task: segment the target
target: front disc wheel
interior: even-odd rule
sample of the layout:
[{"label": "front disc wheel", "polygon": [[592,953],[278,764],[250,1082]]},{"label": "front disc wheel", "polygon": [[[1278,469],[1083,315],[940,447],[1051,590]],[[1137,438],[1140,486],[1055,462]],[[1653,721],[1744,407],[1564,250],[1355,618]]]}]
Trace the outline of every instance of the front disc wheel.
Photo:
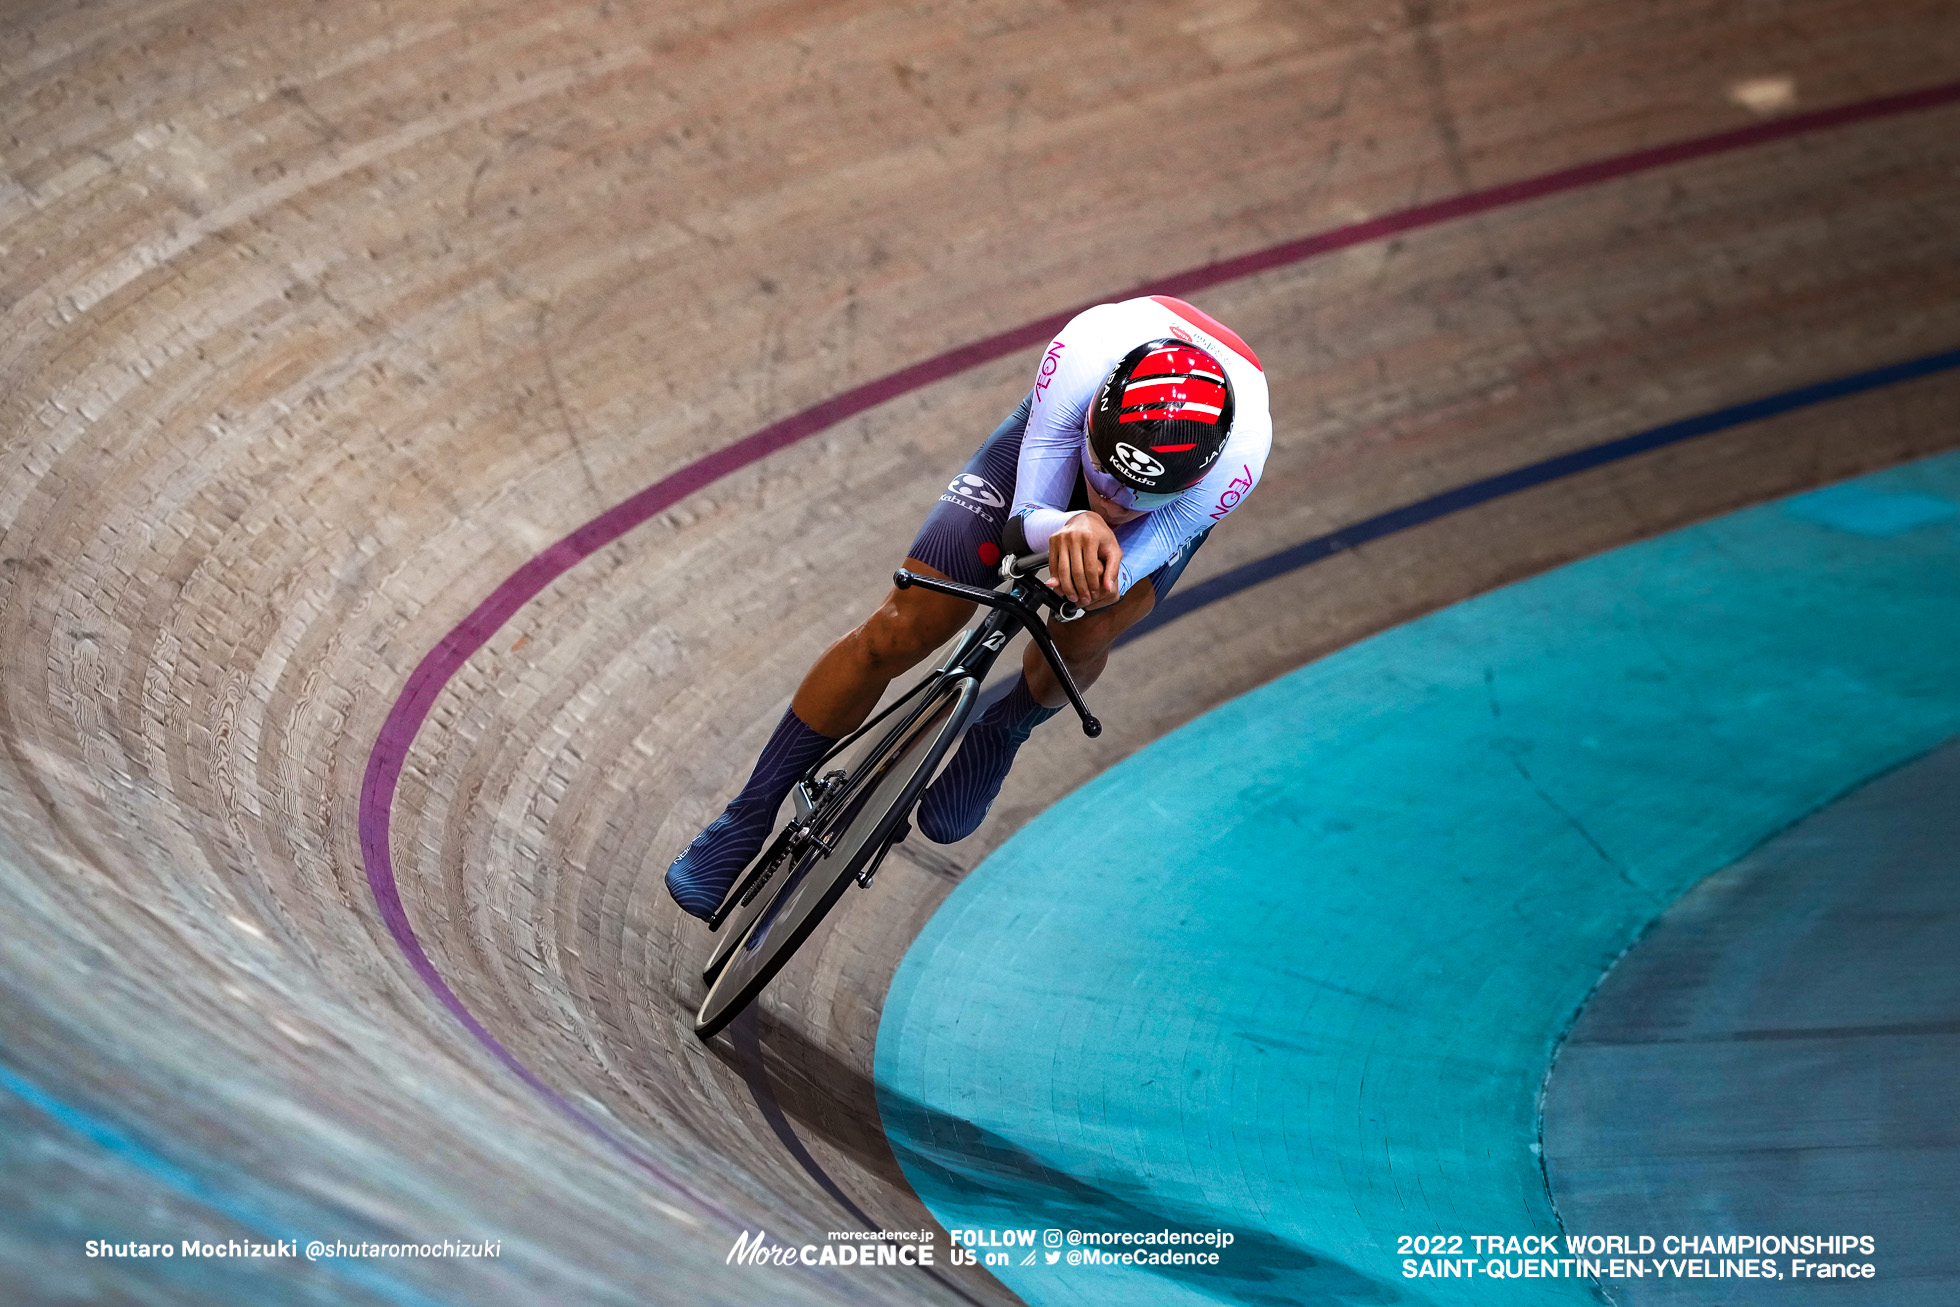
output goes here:
[{"label": "front disc wheel", "polygon": [[720,1030],[759,994],[813,931],[862,868],[882,852],[900,820],[907,814],[969,715],[978,685],[972,677],[963,677],[932,692],[922,709],[868,748],[852,769],[846,799],[818,831],[832,852],[807,844],[729,927],[739,929],[739,943],[729,948],[696,1016],[695,1033],[704,1040]]}]

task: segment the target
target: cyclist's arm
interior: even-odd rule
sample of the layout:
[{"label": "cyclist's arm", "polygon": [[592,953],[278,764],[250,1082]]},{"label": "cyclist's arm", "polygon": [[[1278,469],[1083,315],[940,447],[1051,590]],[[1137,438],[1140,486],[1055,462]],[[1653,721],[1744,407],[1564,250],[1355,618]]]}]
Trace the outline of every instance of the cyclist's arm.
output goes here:
[{"label": "cyclist's arm", "polygon": [[1021,444],[1011,518],[1016,522],[1030,552],[1045,550],[1053,533],[1081,511],[1067,508],[1078,473],[1086,410],[1103,378],[1122,354],[1112,342],[1120,339],[1121,315],[1111,311],[1117,306],[1103,305],[1079,313],[1053,340],[1037,369],[1029,422]]},{"label": "cyclist's arm", "polygon": [[1171,503],[1114,529],[1115,538],[1122,551],[1118,587],[1125,594],[1137,580],[1147,577],[1179,554],[1196,536],[1228,515],[1257,485],[1270,445],[1270,421],[1260,394],[1258,405],[1246,405],[1219,460],[1201,481]]}]

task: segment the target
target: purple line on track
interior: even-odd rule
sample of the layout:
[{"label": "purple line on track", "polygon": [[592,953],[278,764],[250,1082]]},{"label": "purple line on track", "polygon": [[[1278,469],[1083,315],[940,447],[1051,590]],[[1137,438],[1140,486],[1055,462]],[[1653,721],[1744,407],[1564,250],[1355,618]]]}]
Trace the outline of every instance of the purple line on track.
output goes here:
[{"label": "purple line on track", "polygon": [[483,626],[500,607],[494,602],[511,586],[509,582],[422,659],[384,724],[369,761],[363,783],[359,824],[362,850],[370,888],[385,924],[411,965],[430,990],[476,1040],[556,1110],[682,1197],[711,1212],[732,1229],[742,1224],[733,1214],[694,1192],[669,1171],[638,1152],[563,1097],[520,1060],[480,1022],[447,983],[421,945],[400,898],[389,846],[391,804],[411,743],[438,694],[464,660],[509,614]]},{"label": "purple line on track", "polygon": [[[400,897],[390,850],[392,803],[409,749],[440,692],[466,661],[527,602],[576,564],[685,497],[769,455],[885,402],[1051,338],[1081,308],[1076,308],[973,342],[854,388],[770,425],[671,474],[571,532],[516,570],[419,662],[386,719],[367,762],[358,817],[361,847],[373,898],[391,935],[424,984],[476,1040],[558,1111],[616,1152],[734,1229],[742,1223],[716,1203],[699,1195],[551,1088],[484,1027],[446,982],[419,941]],[[1122,299],[1151,294],[1185,295],[1366,242],[1670,166],[1828,129],[1960,103],[1960,81],[1820,110],[1595,161],[1397,211],[1173,275],[1107,298]]]}]

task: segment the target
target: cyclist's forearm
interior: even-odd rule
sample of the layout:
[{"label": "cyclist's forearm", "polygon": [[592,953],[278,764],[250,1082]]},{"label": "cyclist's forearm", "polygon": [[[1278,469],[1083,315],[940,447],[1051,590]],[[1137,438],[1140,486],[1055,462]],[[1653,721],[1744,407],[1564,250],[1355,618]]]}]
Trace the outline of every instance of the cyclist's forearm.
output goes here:
[{"label": "cyclist's forearm", "polygon": [[1013,553],[1038,553],[1049,549],[1054,534],[1086,510],[1060,510],[1043,506],[1034,506],[1018,511],[1010,520],[1010,529],[1019,532],[1024,549],[1007,549]]}]

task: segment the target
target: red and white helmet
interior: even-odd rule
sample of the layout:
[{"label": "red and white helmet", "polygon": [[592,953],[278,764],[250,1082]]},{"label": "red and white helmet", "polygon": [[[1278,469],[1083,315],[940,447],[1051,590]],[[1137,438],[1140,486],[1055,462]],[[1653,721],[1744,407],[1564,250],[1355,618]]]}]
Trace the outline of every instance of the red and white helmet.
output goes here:
[{"label": "red and white helmet", "polygon": [[1159,338],[1134,347],[1108,374],[1091,404],[1086,425],[1086,452],[1094,468],[1123,488],[1117,500],[1124,507],[1148,509],[1170,502],[1205,476],[1228,442],[1234,410],[1234,396],[1230,378],[1217,358],[1201,347],[1172,338]]}]

